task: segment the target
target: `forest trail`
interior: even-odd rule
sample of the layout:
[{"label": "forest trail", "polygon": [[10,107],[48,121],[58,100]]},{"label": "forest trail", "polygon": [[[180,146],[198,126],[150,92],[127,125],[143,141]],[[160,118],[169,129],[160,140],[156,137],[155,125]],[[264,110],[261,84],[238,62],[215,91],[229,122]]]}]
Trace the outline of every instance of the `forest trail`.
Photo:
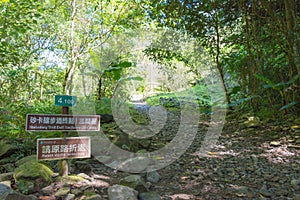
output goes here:
[{"label": "forest trail", "polygon": [[[300,144],[296,141],[299,137],[299,129],[293,129],[293,122],[287,123],[282,123],[273,121],[249,128],[242,122],[247,120],[231,114],[228,118],[221,135],[218,141],[211,150],[204,155],[199,156],[198,151],[203,140],[203,133],[207,127],[207,121],[202,121],[197,135],[192,144],[184,154],[177,160],[168,166],[157,171],[160,176],[160,182],[151,185],[149,190],[158,194],[165,200],[174,199],[205,199],[209,200],[228,199],[279,199],[299,199],[300,185]],[[129,175],[120,171],[112,175],[111,170],[106,170],[100,169],[95,169],[95,173],[104,174],[114,177],[112,183],[117,184],[122,179]],[[149,110],[149,106],[141,102],[135,103],[136,109],[144,111]],[[170,141],[175,133],[171,133],[166,131],[163,135],[165,141]],[[171,121],[166,126],[166,130],[170,130],[178,125],[176,121]],[[147,192],[146,188],[139,188],[139,192]],[[161,140],[153,140],[159,144]]]}]

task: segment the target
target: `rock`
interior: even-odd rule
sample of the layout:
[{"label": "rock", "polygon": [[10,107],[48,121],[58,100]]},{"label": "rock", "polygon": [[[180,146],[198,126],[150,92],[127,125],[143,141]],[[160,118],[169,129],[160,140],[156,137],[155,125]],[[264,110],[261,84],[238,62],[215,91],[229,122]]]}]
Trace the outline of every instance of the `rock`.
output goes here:
[{"label": "rock", "polygon": [[13,189],[6,185],[0,183],[0,199],[3,200],[37,200],[37,198],[33,196],[29,196],[23,195],[14,191]]},{"label": "rock", "polygon": [[4,199],[5,194],[6,195],[14,192],[13,189],[6,185],[0,183],[0,199]]},{"label": "rock", "polygon": [[58,198],[64,198],[68,195],[70,191],[70,187],[64,187],[60,188],[55,194],[55,197]]},{"label": "rock", "polygon": [[272,146],[276,146],[275,147],[281,146],[280,142],[278,141],[274,141],[270,142],[271,147]]},{"label": "rock", "polygon": [[124,171],[132,173],[140,173],[146,170],[150,162],[151,161],[147,158],[145,157],[134,157],[136,158],[132,158],[125,161],[120,164],[119,163],[118,170],[123,171]]},{"label": "rock", "polygon": [[112,157],[110,156],[95,156],[96,159],[103,163],[107,163],[112,160]]},{"label": "rock", "polygon": [[109,183],[106,182],[102,180],[92,180],[90,185],[94,188],[108,188],[109,187]]},{"label": "rock", "polygon": [[14,173],[14,177],[21,192],[24,193],[30,193],[38,191],[45,187],[50,183],[51,183],[53,171],[47,166],[36,161],[31,161],[33,162],[28,162],[24,164],[23,164],[16,169]]},{"label": "rock", "polygon": [[22,194],[16,193],[12,193],[14,194],[10,194],[4,199],[0,199],[3,200],[38,200],[37,197],[36,197],[32,195],[27,196]]},{"label": "rock", "polygon": [[138,192],[135,190],[129,187],[118,185],[112,185],[108,190],[108,199],[111,200],[137,200],[137,196]]},{"label": "rock", "polygon": [[73,185],[87,181],[89,181],[79,176],[75,175],[70,175],[68,176],[64,176],[59,178],[64,184],[69,186],[72,185]]},{"label": "rock", "polygon": [[13,172],[8,172],[10,173],[6,173],[0,174],[0,182],[10,180],[13,178]]},{"label": "rock", "polygon": [[64,200],[74,200],[76,196],[73,194],[68,194]]},{"label": "rock", "polygon": [[146,176],[146,180],[154,184],[158,183],[161,177],[160,176],[158,172],[156,171],[150,171],[152,172],[147,172]]},{"label": "rock", "polygon": [[258,157],[256,155],[252,154],[251,156],[253,163],[253,165],[257,165],[258,161]]},{"label": "rock", "polygon": [[236,195],[239,197],[246,197],[251,198],[253,196],[251,192],[248,187],[244,186],[239,187],[236,191]]},{"label": "rock", "polygon": [[161,200],[161,199],[160,195],[154,192],[147,192],[143,193],[140,193],[138,196],[140,200]]},{"label": "rock", "polygon": [[[141,147],[148,149],[151,145],[152,141],[151,143],[151,140],[145,139],[141,139],[143,140],[139,140],[138,143]],[[149,136],[149,131],[148,134]]]},{"label": "rock", "polygon": [[42,194],[46,195],[50,195],[54,190],[54,186],[52,184],[50,185],[45,187],[41,189]]},{"label": "rock", "polygon": [[103,198],[98,194],[93,194],[95,195],[91,195],[87,197],[86,196],[86,200],[103,200]]},{"label": "rock", "polygon": [[36,161],[37,159],[36,155],[30,155],[32,156],[27,156],[15,162],[15,164],[17,167],[21,166],[21,165],[26,163],[29,162]]},{"label": "rock", "polygon": [[294,200],[300,200],[300,194],[294,194],[293,199]]},{"label": "rock", "polygon": [[71,191],[71,193],[77,196],[81,195],[83,192],[84,191],[79,188],[72,188]]},{"label": "rock", "polygon": [[84,173],[80,173],[76,175],[79,177],[81,177],[85,179],[89,180],[93,179],[91,177]]},{"label": "rock", "polygon": [[0,182],[0,184],[3,184],[9,186],[7,187],[11,187],[12,182],[8,180],[9,181],[4,181]]},{"label": "rock", "polygon": [[264,183],[262,187],[259,191],[259,193],[265,197],[271,197],[272,196],[271,192],[267,189],[266,183]]},{"label": "rock", "polygon": [[131,175],[129,176],[128,176],[120,180],[120,185],[126,186],[131,188],[136,189],[137,186],[144,185],[144,181],[140,175]]}]

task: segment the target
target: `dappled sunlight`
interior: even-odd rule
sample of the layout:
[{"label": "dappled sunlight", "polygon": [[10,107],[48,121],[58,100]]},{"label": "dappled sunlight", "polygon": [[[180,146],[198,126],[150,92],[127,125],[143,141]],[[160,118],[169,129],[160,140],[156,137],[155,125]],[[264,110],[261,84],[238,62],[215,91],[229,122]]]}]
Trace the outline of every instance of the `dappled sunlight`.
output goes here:
[{"label": "dappled sunlight", "polygon": [[172,200],[194,200],[195,198],[195,196],[194,195],[186,194],[177,194],[169,196]]}]

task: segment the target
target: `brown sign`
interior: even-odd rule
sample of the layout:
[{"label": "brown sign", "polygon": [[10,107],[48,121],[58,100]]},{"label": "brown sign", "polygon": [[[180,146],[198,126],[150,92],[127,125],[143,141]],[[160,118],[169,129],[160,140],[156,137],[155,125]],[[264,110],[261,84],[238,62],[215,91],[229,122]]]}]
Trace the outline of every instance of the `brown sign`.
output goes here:
[{"label": "brown sign", "polygon": [[91,154],[91,152],[90,137],[70,137],[68,138],[56,138],[38,139],[37,142],[37,159],[40,160],[53,160],[57,159],[78,158],[89,158]]},{"label": "brown sign", "polygon": [[26,119],[26,131],[99,131],[100,129],[100,116],[98,115],[60,115],[40,114],[27,114]]}]

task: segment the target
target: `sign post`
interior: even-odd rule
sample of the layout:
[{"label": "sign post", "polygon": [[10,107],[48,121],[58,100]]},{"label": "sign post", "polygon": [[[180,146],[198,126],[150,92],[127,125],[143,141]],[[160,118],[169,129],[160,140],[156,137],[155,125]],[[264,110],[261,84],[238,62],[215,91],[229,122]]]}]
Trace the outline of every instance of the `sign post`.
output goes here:
[{"label": "sign post", "polygon": [[[68,165],[68,161],[67,159],[63,159],[61,162],[61,167],[60,171],[61,169],[60,174],[62,176],[68,176],[69,169]],[[69,107],[65,106],[63,106],[62,109],[62,114],[69,114]],[[67,133],[69,132],[65,132],[64,130],[63,135],[63,136],[66,141]]]},{"label": "sign post", "polygon": [[99,131],[100,129],[100,116],[98,115],[71,115],[63,114],[59,115],[47,114],[27,114],[26,117],[26,131],[66,131],[70,132],[83,131]]},{"label": "sign post", "polygon": [[68,176],[69,168],[67,158],[85,158],[90,157],[91,152],[90,141],[90,137],[67,137],[68,132],[75,131],[100,131],[100,115],[69,115],[69,107],[75,106],[77,100],[76,96],[56,95],[55,98],[55,106],[62,106],[62,114],[59,115],[55,114],[26,114],[26,131],[62,131],[62,138],[37,139],[37,160],[47,160],[62,159],[60,165],[60,176]]},{"label": "sign post", "polygon": [[68,107],[72,106],[71,107],[75,106],[77,102],[77,98],[76,96],[60,95],[56,95],[55,98],[55,105],[58,106]]},{"label": "sign post", "polygon": [[90,142],[90,137],[70,137],[66,138],[46,138],[38,139],[37,142],[37,156],[38,160],[55,160],[59,159],[78,158],[89,158],[90,156],[91,151]]}]

